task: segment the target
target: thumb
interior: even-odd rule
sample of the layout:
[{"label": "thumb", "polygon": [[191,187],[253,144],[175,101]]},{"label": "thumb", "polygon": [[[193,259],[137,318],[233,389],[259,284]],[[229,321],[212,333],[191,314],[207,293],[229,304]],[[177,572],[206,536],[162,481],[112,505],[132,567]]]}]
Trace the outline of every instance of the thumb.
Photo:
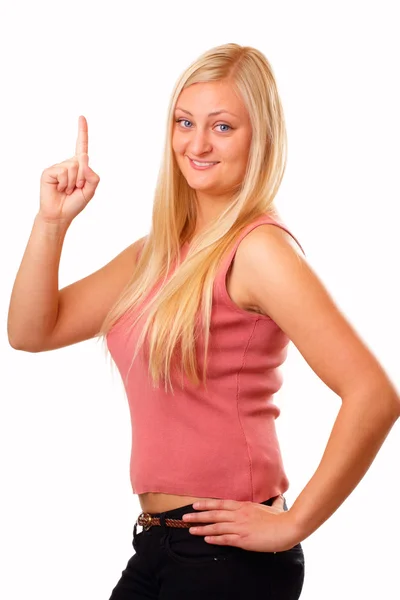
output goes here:
[{"label": "thumb", "polygon": [[86,180],[93,184],[96,183],[96,184],[99,182],[100,178],[90,167],[89,165],[85,165],[83,172],[84,175]]},{"label": "thumb", "polygon": [[86,164],[83,170],[84,182],[84,187],[80,189],[84,192],[86,192],[86,195],[90,198],[93,196],[100,180],[100,177]]}]

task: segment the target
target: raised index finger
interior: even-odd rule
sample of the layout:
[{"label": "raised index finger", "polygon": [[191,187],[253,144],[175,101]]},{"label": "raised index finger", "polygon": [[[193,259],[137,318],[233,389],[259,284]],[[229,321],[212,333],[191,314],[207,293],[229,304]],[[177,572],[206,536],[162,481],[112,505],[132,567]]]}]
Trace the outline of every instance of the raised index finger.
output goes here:
[{"label": "raised index finger", "polygon": [[78,135],[76,145],[76,156],[78,157],[83,154],[88,154],[88,127],[87,122],[85,117],[81,115],[78,121]]}]

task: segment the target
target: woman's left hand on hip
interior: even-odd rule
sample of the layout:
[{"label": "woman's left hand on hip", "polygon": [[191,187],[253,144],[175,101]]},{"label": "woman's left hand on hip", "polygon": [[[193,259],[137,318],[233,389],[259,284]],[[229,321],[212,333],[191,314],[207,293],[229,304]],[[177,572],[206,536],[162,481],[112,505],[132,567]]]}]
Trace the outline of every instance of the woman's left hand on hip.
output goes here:
[{"label": "woman's left hand on hip", "polygon": [[214,544],[235,546],[246,550],[262,552],[278,552],[287,550],[300,542],[290,510],[284,510],[284,496],[278,495],[270,506],[249,501],[239,501],[227,499],[208,499],[194,503],[194,508],[202,512],[188,513],[182,517],[185,522],[193,523],[189,530],[191,534],[205,536],[205,541]]}]

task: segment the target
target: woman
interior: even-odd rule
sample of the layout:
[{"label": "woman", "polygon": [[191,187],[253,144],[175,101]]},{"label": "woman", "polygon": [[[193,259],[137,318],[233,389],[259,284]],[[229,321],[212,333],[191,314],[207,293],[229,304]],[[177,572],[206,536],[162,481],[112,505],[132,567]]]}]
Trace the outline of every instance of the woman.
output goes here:
[{"label": "woman", "polygon": [[[286,133],[283,112],[271,66],[262,53],[255,49],[228,43],[205,52],[179,79],[171,96],[164,156],[156,189],[151,231],[93,274],[58,291],[58,265],[67,228],[94,195],[100,178],[88,165],[88,132],[86,119],[81,116],[75,156],[42,172],[40,205],[11,296],[8,329],[12,347],[33,352],[51,350],[92,338],[104,339],[125,383],[132,424],[131,484],[143,511],[134,524],[133,545],[135,550],[109,600],[152,598],[267,598],[285,600],[299,599],[304,582],[304,556],[301,543],[334,513],[363,477],[400,413],[400,400],[387,375],[340,312],[307,262],[301,245],[280,219],[273,202],[284,174],[286,155]],[[289,341],[294,343],[314,371],[343,401],[320,465],[289,510],[283,495],[289,487],[275,431],[275,420],[281,412],[272,399],[282,384],[279,368],[285,360]]]}]

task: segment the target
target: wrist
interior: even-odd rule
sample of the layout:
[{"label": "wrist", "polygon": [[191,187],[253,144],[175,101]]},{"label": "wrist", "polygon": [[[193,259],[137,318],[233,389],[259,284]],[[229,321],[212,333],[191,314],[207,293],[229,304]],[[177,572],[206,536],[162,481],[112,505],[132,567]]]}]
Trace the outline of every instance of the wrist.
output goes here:
[{"label": "wrist", "polygon": [[308,535],[306,532],[304,525],[298,518],[296,513],[289,508],[288,510],[283,513],[286,517],[289,524],[288,526],[290,533],[290,537],[292,545],[296,545],[304,540]]},{"label": "wrist", "polygon": [[57,234],[55,235],[65,234],[69,227],[72,221],[65,219],[52,219],[48,217],[39,211],[35,216],[35,223],[42,228],[47,232]]}]

